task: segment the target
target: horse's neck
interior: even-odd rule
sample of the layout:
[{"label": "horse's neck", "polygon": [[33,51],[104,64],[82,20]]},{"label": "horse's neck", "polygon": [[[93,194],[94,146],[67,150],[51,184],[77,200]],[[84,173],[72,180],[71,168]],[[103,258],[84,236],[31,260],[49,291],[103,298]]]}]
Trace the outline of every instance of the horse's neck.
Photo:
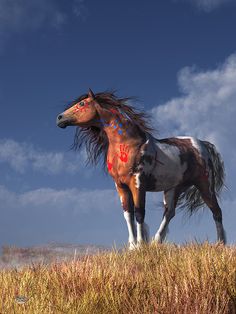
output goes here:
[{"label": "horse's neck", "polygon": [[140,143],[144,141],[145,137],[135,124],[133,124],[130,120],[125,118],[126,117],[115,115],[117,116],[114,116],[110,117],[109,121],[105,121],[104,124],[104,131],[106,132],[109,142],[109,144],[127,144],[131,142],[133,143],[135,142]]}]

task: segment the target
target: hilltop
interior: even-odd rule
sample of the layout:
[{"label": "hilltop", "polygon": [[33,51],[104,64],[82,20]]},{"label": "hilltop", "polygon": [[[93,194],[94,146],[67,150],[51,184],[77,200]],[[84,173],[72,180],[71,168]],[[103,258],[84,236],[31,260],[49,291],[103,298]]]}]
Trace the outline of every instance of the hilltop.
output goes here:
[{"label": "hilltop", "polygon": [[163,313],[196,313],[205,314],[209,313],[231,314],[236,313],[236,247],[217,244],[202,243],[204,244],[188,244],[181,246],[167,244],[159,245],[146,245],[139,249],[132,251],[125,250],[121,252],[114,251],[82,256],[69,261],[48,264],[30,265],[19,270],[13,269],[1,271],[0,282],[1,292],[0,307],[4,313],[46,313],[50,314],[59,313],[68,313],[72,314],[85,313],[99,313],[103,314],[120,313],[130,314]]}]

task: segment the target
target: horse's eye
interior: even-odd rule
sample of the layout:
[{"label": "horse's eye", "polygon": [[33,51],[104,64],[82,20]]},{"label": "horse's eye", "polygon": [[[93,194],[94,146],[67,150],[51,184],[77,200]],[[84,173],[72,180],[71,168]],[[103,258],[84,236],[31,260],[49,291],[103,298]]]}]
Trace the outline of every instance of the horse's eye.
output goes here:
[{"label": "horse's eye", "polygon": [[79,105],[82,107],[83,105],[84,107],[84,102],[82,100]]}]

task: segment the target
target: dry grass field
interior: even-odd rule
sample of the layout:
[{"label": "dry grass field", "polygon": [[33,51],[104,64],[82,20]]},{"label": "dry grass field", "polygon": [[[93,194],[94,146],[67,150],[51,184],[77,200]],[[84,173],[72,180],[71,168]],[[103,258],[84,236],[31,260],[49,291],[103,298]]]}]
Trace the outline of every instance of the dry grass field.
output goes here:
[{"label": "dry grass field", "polygon": [[48,314],[53,313],[118,313],[136,313],[187,313],[212,313],[236,313],[236,248],[219,244],[202,243],[204,244],[189,244],[178,246],[169,244],[144,246],[136,251],[108,252],[92,255],[82,256],[75,260],[49,264],[51,265],[37,264],[18,269],[8,269],[0,271],[0,313],[27,313],[31,314],[38,313]]}]

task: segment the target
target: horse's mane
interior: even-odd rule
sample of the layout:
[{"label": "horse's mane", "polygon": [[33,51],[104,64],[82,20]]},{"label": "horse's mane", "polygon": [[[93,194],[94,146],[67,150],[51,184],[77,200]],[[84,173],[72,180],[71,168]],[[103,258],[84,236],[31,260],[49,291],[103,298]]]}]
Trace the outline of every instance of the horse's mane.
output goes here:
[{"label": "horse's mane", "polygon": [[[77,127],[74,138],[74,142],[71,149],[79,150],[83,147],[85,147],[88,156],[87,160],[87,164],[91,164],[96,165],[102,157],[103,161],[104,171],[106,163],[108,146],[108,139],[106,134],[103,129],[95,126],[84,128]],[[137,127],[141,134],[146,134],[152,137],[155,130],[150,124],[150,116],[146,113],[136,109],[131,105],[127,103],[135,98],[132,97],[118,98],[113,91],[108,91],[106,92],[102,92],[95,94],[95,99],[101,107],[108,109],[112,108],[116,109],[125,116]],[[84,94],[79,97],[69,104],[67,107],[68,108],[74,105],[78,102],[88,97],[88,94]]]}]

